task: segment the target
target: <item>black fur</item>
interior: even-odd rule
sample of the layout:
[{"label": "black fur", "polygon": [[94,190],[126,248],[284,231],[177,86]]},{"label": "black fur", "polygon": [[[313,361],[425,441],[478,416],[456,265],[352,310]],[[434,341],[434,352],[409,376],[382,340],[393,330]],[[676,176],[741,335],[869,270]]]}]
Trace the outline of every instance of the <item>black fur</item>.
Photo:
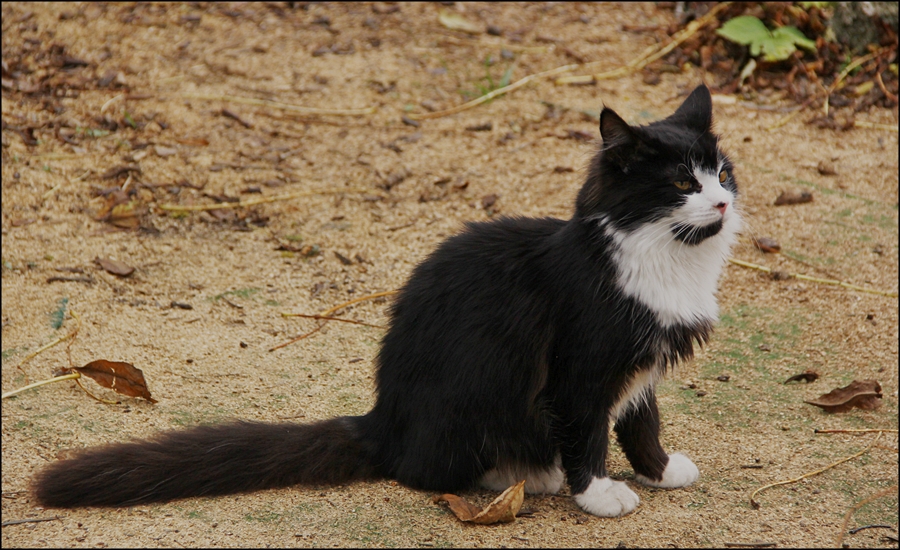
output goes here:
[{"label": "black fur", "polygon": [[618,290],[610,242],[596,221],[605,216],[626,230],[660,217],[683,200],[683,194],[671,185],[687,152],[700,163],[716,166],[716,137],[710,132],[711,106],[708,89],[701,87],[668,119],[643,127],[630,127],[608,108],[600,116],[605,149],[594,158],[571,220],[511,218],[467,225],[463,232],[445,241],[415,269],[391,308],[391,322],[377,357],[377,402],[365,416],[338,418],[310,425],[237,423],[165,433],[154,440],[89,449],[74,459],[55,463],[36,476],[35,493],[39,502],[47,506],[116,506],[301,484],[334,484],[384,476],[415,488],[447,492],[470,488],[491,467],[515,464],[549,468],[558,453],[573,494],[584,492],[593,477],[604,477],[610,421],[635,472],[658,481],[669,459],[659,443],[659,418],[654,395],[616,420],[610,416],[629,379],[639,370],[661,368],[693,356],[693,341],[706,342],[712,325],[705,321],[662,328],[649,308]]}]

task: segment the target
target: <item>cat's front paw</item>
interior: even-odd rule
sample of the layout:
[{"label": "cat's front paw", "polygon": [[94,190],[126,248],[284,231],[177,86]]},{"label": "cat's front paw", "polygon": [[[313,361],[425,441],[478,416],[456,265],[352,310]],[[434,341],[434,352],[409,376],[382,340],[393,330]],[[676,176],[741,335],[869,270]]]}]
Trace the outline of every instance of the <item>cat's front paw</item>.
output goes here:
[{"label": "cat's front paw", "polygon": [[677,488],[689,486],[697,480],[699,476],[699,471],[696,465],[687,457],[679,453],[669,455],[669,461],[663,473],[661,480],[653,480],[645,476],[638,474],[635,477],[638,482],[648,486],[662,488]]},{"label": "cat's front paw", "polygon": [[594,478],[588,487],[584,492],[574,496],[575,501],[583,510],[594,515],[604,517],[615,517],[624,515],[634,510],[640,502],[639,498],[624,482],[614,481],[607,477]]}]

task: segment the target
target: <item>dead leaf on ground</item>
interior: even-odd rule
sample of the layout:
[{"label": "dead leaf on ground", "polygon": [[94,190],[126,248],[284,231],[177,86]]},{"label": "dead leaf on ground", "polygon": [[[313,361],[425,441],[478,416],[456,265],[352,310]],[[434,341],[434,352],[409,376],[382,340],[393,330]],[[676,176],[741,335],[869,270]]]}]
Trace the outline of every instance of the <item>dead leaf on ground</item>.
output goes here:
[{"label": "dead leaf on ground", "polygon": [[882,389],[879,383],[873,380],[854,381],[847,386],[833,390],[821,396],[815,400],[804,402],[812,405],[817,406],[830,413],[844,412],[857,408],[868,410],[873,410],[880,406],[882,397]]},{"label": "dead leaf on ground", "polygon": [[126,277],[132,274],[136,269],[122,262],[121,262],[107,258],[102,258],[96,257],[94,260],[99,266],[109,273],[121,277]]},{"label": "dead leaf on ground", "polygon": [[773,204],[777,206],[784,205],[790,205],[806,203],[813,201],[813,196],[811,192],[803,190],[804,191],[786,191],[781,193]]},{"label": "dead leaf on ground", "polygon": [[524,498],[524,489],[525,479],[508,488],[502,493],[483,510],[476,506],[469,503],[457,495],[449,494],[433,497],[434,502],[447,502],[451,510],[461,521],[484,525],[499,523],[508,523],[514,521],[516,516],[522,505]]},{"label": "dead leaf on ground", "polygon": [[780,243],[773,238],[765,237],[759,237],[757,238],[753,238],[753,243],[755,247],[765,253],[776,253],[780,252],[781,248]]},{"label": "dead leaf on ground", "polygon": [[791,382],[795,382],[804,381],[808,383],[813,382],[818,379],[820,375],[816,372],[812,370],[806,370],[805,372],[798,374],[792,376],[786,380],[785,380],[784,384],[787,384]]},{"label": "dead leaf on ground", "polygon": [[72,370],[92,379],[102,386],[113,390],[120,394],[132,397],[141,397],[153,403],[158,402],[150,396],[142,371],[129,363],[104,360],[93,361],[81,367],[73,367]]}]

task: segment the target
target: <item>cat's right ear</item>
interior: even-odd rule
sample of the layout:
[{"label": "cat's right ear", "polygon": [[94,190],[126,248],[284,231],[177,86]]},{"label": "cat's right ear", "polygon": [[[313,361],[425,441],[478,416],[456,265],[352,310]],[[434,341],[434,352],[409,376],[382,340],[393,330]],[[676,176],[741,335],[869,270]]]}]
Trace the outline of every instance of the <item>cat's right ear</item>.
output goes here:
[{"label": "cat's right ear", "polygon": [[612,109],[604,108],[600,116],[600,131],[603,142],[603,152],[606,157],[613,160],[623,168],[627,165],[639,142],[638,138],[633,129],[616,113]]}]

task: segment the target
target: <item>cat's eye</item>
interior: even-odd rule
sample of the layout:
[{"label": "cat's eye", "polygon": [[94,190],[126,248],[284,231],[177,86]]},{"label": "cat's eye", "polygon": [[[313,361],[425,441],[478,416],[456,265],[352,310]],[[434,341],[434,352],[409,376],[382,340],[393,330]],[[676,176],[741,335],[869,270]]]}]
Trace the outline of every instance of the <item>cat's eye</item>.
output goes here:
[{"label": "cat's eye", "polygon": [[719,182],[724,184],[726,180],[728,175],[726,170],[721,170],[719,174]]},{"label": "cat's eye", "polygon": [[679,180],[681,181],[675,181],[674,184],[678,189],[682,190],[686,190],[690,188],[691,186],[691,182],[689,181]]}]

